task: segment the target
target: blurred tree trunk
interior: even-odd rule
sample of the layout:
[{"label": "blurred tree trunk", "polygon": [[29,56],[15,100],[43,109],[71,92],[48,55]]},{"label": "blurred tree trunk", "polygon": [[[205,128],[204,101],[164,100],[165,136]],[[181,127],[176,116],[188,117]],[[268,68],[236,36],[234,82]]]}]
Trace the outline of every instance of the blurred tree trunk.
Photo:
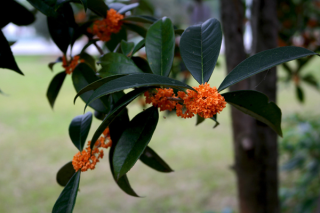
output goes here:
[{"label": "blurred tree trunk", "polygon": [[[240,213],[276,213],[280,211],[279,207],[278,192],[278,167],[277,162],[278,158],[277,147],[277,136],[271,129],[261,122],[257,121],[235,109],[232,109],[232,115],[233,135],[235,158],[235,169],[237,180],[238,193]],[[220,0],[223,28],[225,43],[227,69],[228,73],[247,57],[246,56],[243,43],[244,7],[242,0]],[[252,49],[252,53],[256,53],[268,49],[277,47],[277,31],[276,0],[253,0],[252,17],[253,42]],[[276,100],[276,71],[275,68],[270,71],[263,73],[234,85],[230,89],[231,91],[235,90],[252,89],[258,90],[266,94],[272,102]]]}]

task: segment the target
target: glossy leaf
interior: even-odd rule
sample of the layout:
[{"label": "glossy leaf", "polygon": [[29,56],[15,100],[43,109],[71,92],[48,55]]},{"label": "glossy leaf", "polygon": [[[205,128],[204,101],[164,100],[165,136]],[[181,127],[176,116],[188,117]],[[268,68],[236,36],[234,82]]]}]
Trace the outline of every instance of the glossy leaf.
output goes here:
[{"label": "glossy leaf", "polygon": [[206,119],[202,117],[197,114],[196,119],[197,119],[196,122],[196,126],[202,123],[202,122]]},{"label": "glossy leaf", "polygon": [[104,78],[105,77],[122,74],[134,74],[143,73],[134,63],[131,59],[119,53],[107,53],[101,57],[99,62],[102,66],[102,68],[99,72],[99,75]]},{"label": "glossy leaf", "polygon": [[29,3],[37,9],[44,14],[49,17],[55,17],[59,16],[59,14],[55,9],[56,0],[27,0]]},{"label": "glossy leaf", "polygon": [[222,39],[222,34],[220,22],[216,19],[212,18],[201,24],[196,25],[188,27],[184,32],[181,37],[180,44],[180,50],[181,56],[187,68],[200,85],[209,81],[216,64],[220,51]]},{"label": "glossy leaf", "polygon": [[0,68],[3,68],[12,70],[22,75],[24,75],[18,66],[16,62],[12,52],[9,44],[2,32],[1,30],[0,32]]},{"label": "glossy leaf", "polygon": [[[76,99],[83,94],[96,89],[108,82],[113,80],[125,76],[123,75],[115,75],[117,76],[112,76],[100,79],[91,83],[84,87],[79,91],[78,92],[74,99],[74,104],[76,100]],[[91,93],[87,93],[90,94],[91,97]],[[74,76],[74,71],[73,74]],[[87,102],[86,100],[85,102]]]},{"label": "glossy leaf", "polygon": [[166,173],[173,172],[173,171],[167,163],[154,151],[151,148],[147,146],[142,154],[139,159],[145,164],[151,168],[156,170],[157,171]]},{"label": "glossy leaf", "polygon": [[73,168],[72,161],[70,161],[61,168],[59,170],[56,176],[56,180],[58,184],[64,187],[65,186],[66,186],[69,181],[75,173],[74,166]]},{"label": "glossy leaf", "polygon": [[176,29],[174,30],[175,34],[176,35],[182,35],[185,30],[181,29]]},{"label": "glossy leaf", "polygon": [[239,91],[230,92],[222,94],[226,101],[237,109],[249,115],[266,124],[274,130],[278,135],[282,137],[281,122],[281,118],[282,114],[280,108],[274,103],[269,101],[267,96],[257,91],[249,90],[241,90]]},{"label": "glossy leaf", "polygon": [[217,114],[214,115],[214,116],[209,119],[213,120],[215,123],[215,124],[213,128],[215,128],[219,125],[221,124],[217,121]]},{"label": "glossy leaf", "polygon": [[[115,120],[120,113],[124,110],[126,106],[130,103],[142,93],[146,91],[148,89],[142,88],[144,89],[137,89],[130,92],[122,97],[115,105],[112,109],[107,115],[103,121],[97,129],[94,134],[91,141],[96,141],[107,127]],[[91,144],[91,150],[94,144],[94,143]]]},{"label": "glossy leaf", "polygon": [[133,48],[132,55],[133,55],[137,52],[142,48],[145,46],[145,39],[142,39],[141,41],[136,44],[138,45],[135,45],[134,50]]},{"label": "glossy leaf", "polygon": [[121,50],[123,54],[123,55],[128,56],[130,56],[133,50],[134,46],[135,46],[133,42],[129,42],[122,40],[121,43]]},{"label": "glossy leaf", "polygon": [[280,64],[296,59],[304,57],[313,55],[317,55],[317,53],[311,51],[304,48],[291,46],[281,47],[268,50],[258,53],[248,58],[243,61],[228,74],[221,84],[218,89],[219,92],[227,88],[232,85],[261,72],[269,69]]},{"label": "glossy leaf", "polygon": [[79,170],[78,172],[74,174],[61,193],[55,204],[53,208],[52,213],[72,213],[75,204],[79,186],[81,172]]},{"label": "glossy leaf", "polygon": [[[84,88],[88,86],[89,84],[99,80],[94,71],[85,63],[81,63],[75,68],[72,74],[72,81],[76,91],[79,92]],[[89,105],[89,106],[98,111],[103,113],[107,113],[110,109],[110,101],[107,97],[103,97],[101,98],[96,100]],[[81,99],[86,103],[89,99],[93,93],[93,91],[89,91],[89,92],[80,95]]]},{"label": "glossy leaf", "polygon": [[127,39],[127,33],[125,28],[121,28],[121,30],[117,33],[112,33],[109,41],[105,43],[107,44],[106,45],[110,52],[116,51],[115,50],[121,41],[124,40],[126,41]]},{"label": "glossy leaf", "polygon": [[176,88],[181,90],[185,89],[189,89],[194,90],[193,88],[181,82],[167,77],[151,74],[144,73],[142,74],[133,74],[121,77],[111,81],[103,85],[94,91],[89,100],[87,103],[87,105],[89,104],[96,99],[109,94],[127,89],[133,88],[146,87],[150,86],[159,87],[161,86],[166,87]]},{"label": "glossy leaf", "polygon": [[61,63],[62,61],[62,57],[59,57],[55,60],[57,61],[51,62],[49,63],[48,66],[49,67],[52,72],[53,70],[53,68],[56,63]]},{"label": "glossy leaf", "polygon": [[96,71],[96,60],[89,54],[85,52],[81,52],[81,54],[79,54],[81,60],[82,59],[85,61],[83,62],[90,66],[90,68],[94,71]]},{"label": "glossy leaf", "polygon": [[126,129],[121,136],[115,148],[113,159],[113,166],[115,175],[118,179],[129,171],[140,157],[149,143],[156,128],[158,122],[159,116],[158,109],[155,107],[151,107],[136,115],[128,125]]},{"label": "glossy leaf", "polygon": [[129,181],[126,175],[124,175],[118,180],[116,180],[112,163],[113,156],[115,148],[116,145],[119,139],[126,127],[129,122],[129,118],[128,113],[126,109],[125,108],[109,126],[110,130],[110,134],[112,142],[112,145],[110,149],[109,156],[109,163],[112,175],[117,184],[123,191],[129,195],[136,197],[139,197],[130,185]]},{"label": "glossy leaf", "polygon": [[306,74],[306,75],[302,77],[302,81],[310,85],[311,87],[312,85],[315,89],[319,90],[319,85],[315,76],[311,74]]},{"label": "glossy leaf", "polygon": [[87,3],[87,7],[95,13],[100,16],[104,18],[106,18],[107,14],[107,12],[109,9],[109,7],[105,4],[104,0],[88,0]]},{"label": "glossy leaf", "polygon": [[171,20],[165,17],[153,24],[149,29],[147,33],[145,44],[147,57],[148,59],[149,65],[153,73],[158,75],[167,76],[169,75],[172,66],[174,55],[175,39],[173,27]]},{"label": "glossy leaf", "polygon": [[54,106],[54,104],[60,90],[66,76],[66,72],[64,70],[56,75],[55,76],[50,83],[47,92],[47,97],[51,107],[53,108]]},{"label": "glossy leaf", "polygon": [[119,10],[118,13],[122,14],[126,13],[126,12],[131,10],[139,6],[139,3],[131,3],[133,4],[126,5]]},{"label": "glossy leaf", "polygon": [[76,147],[79,151],[82,151],[85,143],[91,126],[92,120],[92,113],[90,112],[85,113],[87,114],[77,116],[74,118],[70,124],[69,129],[69,135],[71,140]]},{"label": "glossy leaf", "polygon": [[133,57],[131,58],[133,62],[134,62],[137,67],[145,73],[149,73],[152,74],[152,72],[147,61],[144,59],[140,57]]},{"label": "glossy leaf", "polygon": [[295,90],[296,88],[296,95],[299,102],[303,103],[304,101],[304,93],[302,89],[299,85],[296,85]]},{"label": "glossy leaf", "polygon": [[[88,5],[88,0],[81,0],[83,7],[84,5],[84,9],[86,12]],[[90,1],[91,0],[89,0],[89,1]]]},{"label": "glossy leaf", "polygon": [[126,17],[123,19],[121,20],[126,21],[130,21],[143,23],[152,24],[158,20],[158,19],[155,18],[151,16],[141,15],[137,16],[130,16]]},{"label": "glossy leaf", "polygon": [[127,29],[132,31],[136,33],[144,38],[146,37],[147,31],[145,28],[139,25],[134,24],[130,23],[124,23],[123,26],[127,28]]}]

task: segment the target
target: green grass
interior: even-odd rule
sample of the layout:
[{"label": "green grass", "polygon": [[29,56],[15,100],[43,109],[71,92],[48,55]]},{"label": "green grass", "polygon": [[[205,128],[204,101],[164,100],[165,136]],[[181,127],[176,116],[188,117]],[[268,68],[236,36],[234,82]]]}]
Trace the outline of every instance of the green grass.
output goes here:
[{"label": "green grass", "polygon": [[[195,118],[186,120],[161,113],[161,118],[150,145],[155,150],[160,154],[175,171],[169,174],[159,173],[150,169],[139,161],[128,174],[131,183],[136,192],[145,198],[134,198],[127,195],[118,188],[112,179],[106,157],[98,164],[95,170],[86,172],[82,174],[79,192],[74,212],[201,212],[209,210],[219,211],[225,207],[237,208],[235,177],[233,173],[229,168],[233,162],[233,150],[231,138],[230,117],[230,109],[228,106],[218,117],[221,124],[217,129],[212,129],[214,123],[209,120],[195,128]],[[72,159],[77,150],[70,141],[68,134],[68,126],[73,117],[82,113],[84,105],[80,98],[74,106],[73,99],[75,92],[69,75],[66,80],[56,102],[55,109],[51,110],[45,95],[48,84],[56,73],[62,70],[60,64],[56,65],[54,74],[50,72],[47,66],[48,62],[55,60],[55,57],[41,56],[19,56],[16,60],[26,76],[21,76],[9,70],[1,69],[0,88],[7,96],[0,95],[0,158],[2,170],[0,174],[0,212],[18,213],[23,212],[50,212],[62,189],[55,181],[55,175],[59,168]],[[298,111],[315,112],[320,106],[320,94],[312,89],[307,88],[306,93],[307,104],[299,105],[295,99],[292,86],[284,86],[280,83],[278,100],[284,116]],[[215,71],[209,83],[218,87],[224,76],[224,63]],[[131,118],[142,109],[137,102],[130,105],[129,110]],[[315,60],[308,69],[314,69],[320,66],[320,60]],[[95,120],[88,138],[92,136],[94,128],[98,127],[99,121]]]}]

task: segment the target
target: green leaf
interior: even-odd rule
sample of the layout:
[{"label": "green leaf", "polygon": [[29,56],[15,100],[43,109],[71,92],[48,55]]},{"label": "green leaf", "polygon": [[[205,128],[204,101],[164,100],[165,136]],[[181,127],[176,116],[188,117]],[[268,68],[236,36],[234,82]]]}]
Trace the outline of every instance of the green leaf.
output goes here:
[{"label": "green leaf", "polygon": [[105,77],[122,74],[134,74],[143,73],[134,63],[131,59],[119,53],[107,53],[101,57],[99,62],[97,63],[101,63],[102,67],[103,68],[99,71],[99,75],[104,78]]},{"label": "green leaf", "polygon": [[75,204],[79,186],[81,172],[79,170],[78,172],[74,174],[61,193],[55,204],[53,208],[52,213],[72,213]]},{"label": "green leaf", "polygon": [[133,88],[146,87],[150,86],[159,87],[161,86],[166,87],[176,88],[181,90],[185,89],[189,89],[194,90],[193,88],[177,80],[162,76],[151,74],[144,73],[142,74],[133,74],[121,77],[111,81],[103,85],[96,90],[94,92],[87,103],[87,105],[98,98],[102,97],[102,96],[110,94],[127,89]]},{"label": "green leaf", "polygon": [[[76,100],[76,99],[83,94],[96,89],[108,82],[113,80],[124,76],[125,75],[115,75],[117,76],[112,76],[101,79],[98,80],[93,82],[94,83],[91,83],[84,87],[79,91],[78,92],[74,99],[74,104]],[[91,93],[87,93],[90,94],[91,97]],[[74,71],[73,74],[74,76]],[[85,102],[87,102],[86,100]]]},{"label": "green leaf", "polygon": [[87,44],[83,47],[80,54],[81,54],[91,45],[97,42],[98,41],[100,40],[98,39],[90,39]]},{"label": "green leaf", "polygon": [[311,74],[306,74],[306,75],[302,77],[302,81],[303,81],[311,86],[312,86],[316,89],[319,90],[319,85],[315,76]]},{"label": "green leaf", "polygon": [[139,6],[139,3],[131,3],[133,4],[126,5],[119,10],[118,13],[122,14],[126,13],[126,12],[131,10]]},{"label": "green leaf", "polygon": [[130,56],[133,50],[135,45],[134,44],[133,42],[129,42],[122,40],[121,43],[121,50],[123,54],[123,55],[128,56]]},{"label": "green leaf", "polygon": [[77,116],[74,118],[70,124],[69,129],[69,135],[71,140],[78,150],[81,152],[85,143],[91,126],[92,120],[92,113],[90,112],[85,113],[87,114]]},{"label": "green leaf", "polygon": [[90,68],[94,71],[96,71],[96,61],[92,56],[85,52],[81,52],[80,56],[79,54],[81,60],[82,59],[85,61],[83,62],[90,66]]},{"label": "green leaf", "polygon": [[4,68],[12,70],[22,75],[24,75],[20,69],[19,68],[16,62],[12,52],[9,44],[2,32],[1,30],[0,33],[0,68]]},{"label": "green leaf", "polygon": [[150,107],[137,115],[132,119],[123,133],[120,138],[115,148],[113,159],[113,166],[115,175],[118,179],[128,172],[138,160],[150,141],[158,123],[159,115],[157,107]]},{"label": "green leaf", "polygon": [[142,39],[138,44],[137,42],[137,46],[136,44],[133,50],[132,53],[133,56],[136,52],[137,52],[142,48],[145,46],[145,39]]},{"label": "green leaf", "polygon": [[303,91],[300,86],[296,85],[296,95],[299,102],[302,103],[304,102],[304,95]]},{"label": "green leaf", "polygon": [[95,13],[100,16],[104,18],[106,18],[107,14],[107,12],[109,9],[109,7],[105,4],[104,0],[90,0],[88,1],[87,2],[87,7]]},{"label": "green leaf", "polygon": [[[130,103],[142,93],[146,91],[148,89],[144,88],[141,88],[143,89],[137,89],[130,92],[122,97],[115,105],[112,109],[107,115],[103,121],[95,132],[93,136],[91,141],[96,141],[107,127],[109,126],[126,107],[129,103]],[[95,143],[91,143],[91,150],[94,144]]]},{"label": "green leaf", "polygon": [[214,115],[214,116],[209,119],[213,120],[215,123],[215,124],[213,128],[215,128],[219,125],[221,124],[217,121],[217,114]]},{"label": "green leaf", "polygon": [[133,57],[131,58],[135,65],[141,70],[145,73],[149,73],[152,74],[152,72],[147,61],[144,59],[140,57]]},{"label": "green leaf", "polygon": [[55,9],[56,0],[27,0],[29,3],[37,9],[44,14],[49,17],[55,17],[59,16],[59,14]]},{"label": "green leaf", "polygon": [[196,126],[202,123],[202,122],[206,119],[202,117],[197,114]]},{"label": "green leaf", "polygon": [[209,81],[216,64],[219,54],[221,46],[222,38],[222,34],[220,22],[216,19],[212,18],[201,24],[196,25],[188,27],[184,32],[181,37],[180,44],[180,50],[181,56],[187,68],[200,85]]},{"label": "green leaf", "polygon": [[141,15],[137,16],[130,16],[126,17],[123,19],[121,20],[126,21],[130,21],[143,23],[152,24],[158,20],[158,19],[155,18],[151,16]]},{"label": "green leaf", "polygon": [[185,30],[181,29],[176,29],[174,30],[175,34],[176,35],[182,35]]},{"label": "green leaf", "polygon": [[[77,65],[72,74],[72,81],[76,91],[79,92],[90,84],[99,80],[94,71],[87,64],[83,63]],[[89,105],[89,106],[98,111],[103,113],[107,113],[110,109],[110,101],[108,97],[103,97],[101,98],[96,100]],[[89,99],[93,93],[93,91],[91,91],[80,95],[81,99],[86,103]]]},{"label": "green leaf", "polygon": [[126,41],[127,39],[127,33],[125,28],[121,28],[121,30],[117,33],[112,33],[109,41],[105,43],[107,44],[106,45],[110,52],[116,51],[115,50],[121,41],[124,40]]},{"label": "green leaf", "polygon": [[130,23],[123,23],[123,26],[129,30],[130,30],[136,33],[144,38],[146,37],[147,31],[145,28],[139,25],[134,24]]},{"label": "green leaf", "polygon": [[113,122],[109,125],[111,139],[112,141],[112,145],[110,149],[109,156],[109,163],[112,175],[117,184],[123,191],[129,195],[136,197],[139,197],[131,187],[128,179],[126,175],[122,176],[119,180],[116,180],[112,163],[113,156],[116,144],[117,144],[119,139],[126,127],[129,122],[129,118],[127,110],[125,109],[126,110],[122,110],[122,111]]},{"label": "green leaf", "polygon": [[233,106],[237,109],[249,115],[266,124],[274,130],[278,135],[282,137],[281,122],[281,111],[279,107],[274,103],[269,101],[267,96],[257,91],[249,90],[242,90],[238,91],[230,92],[221,94],[225,99],[225,101]]},{"label": "green leaf", "polygon": [[289,46],[287,47],[281,47],[268,50],[258,53],[248,58],[243,61],[228,74],[221,84],[218,89],[219,92],[227,88],[232,85],[261,72],[269,69],[280,64],[296,59],[312,55],[317,55],[317,53],[311,51],[300,47]]},{"label": "green leaf", "polygon": [[62,57],[59,57],[55,60],[57,61],[51,62],[49,63],[48,66],[49,67],[52,72],[53,70],[53,68],[56,63],[61,63],[62,61]]},{"label": "green leaf", "polygon": [[[81,0],[82,5],[84,6],[84,10],[86,11],[87,10],[88,4],[87,0]],[[89,0],[89,1],[90,1],[91,0]]]},{"label": "green leaf", "polygon": [[165,76],[168,76],[170,72],[172,66],[174,55],[175,39],[173,27],[171,20],[165,17],[153,24],[149,29],[147,33],[145,44],[146,48],[146,52],[149,64],[150,67],[154,74]]},{"label": "green leaf", "polygon": [[55,76],[50,83],[47,92],[47,97],[51,107],[53,108],[54,106],[54,104],[60,90],[66,76],[66,74],[64,70],[56,75]]},{"label": "green leaf", "polygon": [[74,166],[73,168],[72,161],[70,161],[61,168],[59,170],[56,176],[56,180],[58,184],[64,187],[65,186],[66,186],[69,181],[75,173]]},{"label": "green leaf", "polygon": [[157,171],[166,173],[173,172],[173,171],[167,163],[153,150],[149,147],[147,146],[144,151],[140,157],[140,160],[145,164],[153,169],[154,169]]}]

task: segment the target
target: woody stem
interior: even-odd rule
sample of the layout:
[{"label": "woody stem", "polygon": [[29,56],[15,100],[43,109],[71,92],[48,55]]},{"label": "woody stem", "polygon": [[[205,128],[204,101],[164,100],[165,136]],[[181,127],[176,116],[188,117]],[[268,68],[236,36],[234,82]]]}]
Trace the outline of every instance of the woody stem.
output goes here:
[{"label": "woody stem", "polygon": [[101,55],[105,54],[104,53],[102,49],[95,43],[97,42],[95,42],[93,43]]}]

